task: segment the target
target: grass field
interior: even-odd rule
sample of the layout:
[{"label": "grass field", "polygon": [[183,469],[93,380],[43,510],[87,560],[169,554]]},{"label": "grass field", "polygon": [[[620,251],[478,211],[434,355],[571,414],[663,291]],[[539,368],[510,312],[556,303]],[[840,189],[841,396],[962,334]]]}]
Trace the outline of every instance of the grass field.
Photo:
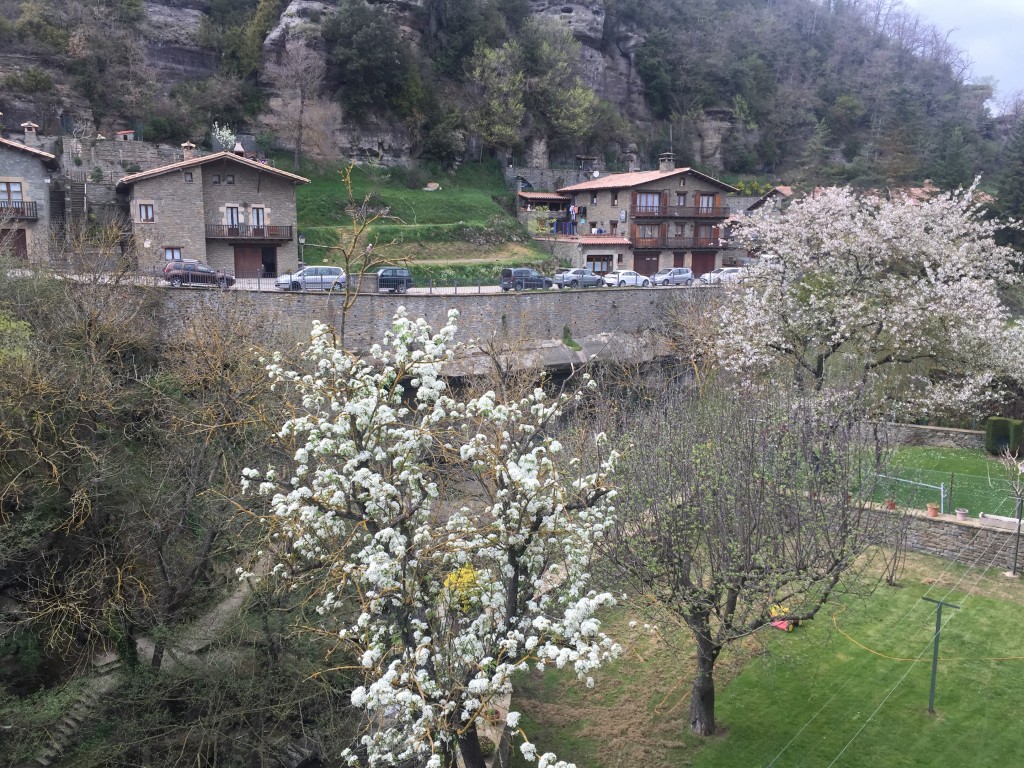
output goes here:
[{"label": "grass field", "polygon": [[[526,234],[498,200],[511,207],[512,196],[496,163],[466,164],[453,173],[442,172],[432,175],[426,172],[366,165],[351,168],[351,199],[339,167],[308,167],[303,170],[312,183],[297,187],[298,229],[306,237],[305,260],[309,264],[340,263],[340,255],[332,248],[349,245],[352,237],[350,203],[368,201],[375,213],[387,212],[364,233],[363,241],[376,243],[375,257],[412,265],[416,285],[495,285],[502,266],[545,266],[551,257],[532,241],[522,242],[506,241],[500,232],[513,231],[522,239]],[[428,180],[441,184],[440,190],[427,191],[423,188]],[[360,254],[365,244],[361,241],[354,250]],[[483,246],[470,241],[487,241]]]},{"label": "grass field", "polygon": [[[956,507],[967,508],[973,517],[981,513],[1011,516],[1015,514],[1015,502],[1003,465],[995,458],[980,450],[920,447],[901,447],[895,454],[887,475],[934,486],[945,485],[948,495],[946,512],[951,514]],[[938,502],[939,490],[882,479],[874,495],[876,502],[893,497],[901,507],[924,509],[928,501]]]},{"label": "grass field", "polygon": [[[789,634],[767,629],[725,652],[716,669],[719,735],[702,741],[688,732],[689,676],[692,669],[692,641],[677,625],[663,619],[654,633],[628,629],[629,605],[618,611],[608,626],[627,647],[623,658],[598,674],[592,691],[568,674],[525,676],[518,688],[513,707],[524,710],[523,725],[538,749],[591,768],[696,766],[700,768],[858,768],[862,766],[1024,766],[1024,585],[996,574],[971,571],[937,558],[911,554],[900,588],[880,587],[870,599],[849,599]],[[944,610],[934,716],[927,711],[936,607],[922,596],[955,602],[961,610]],[[517,754],[513,765],[528,766]]]}]

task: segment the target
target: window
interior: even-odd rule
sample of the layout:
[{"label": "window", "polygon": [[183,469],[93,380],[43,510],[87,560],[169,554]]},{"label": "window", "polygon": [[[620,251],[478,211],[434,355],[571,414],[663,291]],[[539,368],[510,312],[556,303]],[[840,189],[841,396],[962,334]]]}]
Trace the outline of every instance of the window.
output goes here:
[{"label": "window", "polygon": [[261,228],[265,226],[264,213],[264,207],[253,207],[251,211],[251,223],[253,227]]},{"label": "window", "polygon": [[676,192],[676,206],[681,207],[685,207],[686,203],[687,193],[683,192]]},{"label": "window", "polygon": [[644,213],[659,213],[661,197],[659,193],[638,192],[636,196],[636,211]]},{"label": "window", "polygon": [[596,191],[591,194],[591,198],[590,203],[592,205],[597,205],[598,199],[598,195]]},{"label": "window", "polygon": [[143,223],[151,223],[155,222],[155,212],[153,204],[139,203],[139,221]]},{"label": "window", "polygon": [[219,174],[213,174],[211,178],[211,184],[214,185],[219,185],[221,182],[221,178]]},{"label": "window", "polygon": [[164,247],[164,258],[168,261],[178,261],[182,260],[181,247]]},{"label": "window", "polygon": [[224,178],[225,180],[225,184],[232,185],[235,183],[234,175],[230,174],[226,174]]},{"label": "window", "polygon": [[716,237],[715,226],[708,224],[699,224],[695,226],[695,241],[698,246],[710,246],[715,244]]},{"label": "window", "polygon": [[700,194],[699,199],[698,206],[700,210],[705,211],[712,210],[715,206],[715,195],[711,194]]},{"label": "window", "polygon": [[237,206],[227,206],[225,209],[225,214],[226,224],[230,227],[236,227],[240,224],[239,209]]},{"label": "window", "polygon": [[194,180],[193,174],[190,170],[183,173],[184,182],[188,183],[192,183]]},{"label": "window", "polygon": [[617,233],[618,221],[612,220],[609,225],[609,232],[613,235]]},{"label": "window", "polygon": [[684,226],[680,221],[675,224],[675,235],[678,237],[682,237],[684,234]]},{"label": "window", "polygon": [[635,230],[637,239],[654,239],[658,237],[659,233],[659,226],[655,224],[637,224]]},{"label": "window", "polygon": [[0,182],[0,204],[14,202],[19,202],[23,201],[22,192],[22,186],[21,182]]},{"label": "window", "polygon": [[618,197],[618,190],[613,190],[611,193],[611,206],[619,206]]}]

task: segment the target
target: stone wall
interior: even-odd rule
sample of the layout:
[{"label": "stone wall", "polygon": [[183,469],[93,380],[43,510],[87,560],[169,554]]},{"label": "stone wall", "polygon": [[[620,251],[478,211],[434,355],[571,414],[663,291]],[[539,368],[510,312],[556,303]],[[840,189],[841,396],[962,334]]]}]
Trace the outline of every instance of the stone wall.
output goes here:
[{"label": "stone wall", "polygon": [[38,220],[9,218],[0,211],[0,230],[24,230],[29,261],[40,261],[45,259],[49,250],[50,206],[49,200],[50,186],[44,181],[51,175],[39,157],[23,150],[0,146],[0,181],[21,183],[22,187],[22,199],[27,202],[35,202],[37,207]]},{"label": "stone wall", "polygon": [[1011,569],[1016,529],[1014,524],[988,518],[957,521],[953,515],[942,515],[937,518],[929,518],[924,513],[911,511],[907,513],[907,548],[912,551],[935,555],[984,568],[993,568],[1001,571]]},{"label": "stone wall", "polygon": [[[586,363],[593,355],[599,359],[640,361],[653,359],[661,351],[652,329],[656,327],[667,293],[683,293],[634,289],[592,290],[486,294],[430,295],[359,294],[345,320],[345,345],[357,353],[365,353],[373,343],[379,343],[396,310],[403,305],[412,316],[424,318],[436,329],[445,323],[449,308],[460,312],[458,341],[503,347],[524,364],[558,367]],[[277,331],[275,338],[267,340],[267,347],[282,348],[308,337],[313,319],[341,327],[341,296],[309,293],[283,293],[181,289],[164,291],[162,325],[169,330],[179,327],[194,313],[205,308],[217,311],[229,305],[232,309],[270,320]],[[469,353],[451,373],[471,373],[483,361]],[[574,350],[563,342],[567,335],[582,349]]]},{"label": "stone wall", "polygon": [[984,431],[901,424],[890,424],[887,429],[891,441],[894,445],[907,446],[927,446],[932,447],[976,449],[980,450],[984,448]]}]

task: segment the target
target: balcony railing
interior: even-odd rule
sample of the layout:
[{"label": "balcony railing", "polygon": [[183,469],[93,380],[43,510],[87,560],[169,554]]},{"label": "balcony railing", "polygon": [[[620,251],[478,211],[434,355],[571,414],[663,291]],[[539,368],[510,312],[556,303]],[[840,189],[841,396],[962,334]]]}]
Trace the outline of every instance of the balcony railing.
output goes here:
[{"label": "balcony railing", "polygon": [[702,249],[717,249],[726,247],[724,240],[718,238],[698,237],[666,236],[665,237],[660,236],[651,238],[638,237],[630,238],[634,249],[664,249],[679,250]]},{"label": "balcony railing", "polygon": [[0,200],[0,221],[7,219],[32,220],[38,220],[38,216],[37,203],[33,201],[6,201]]},{"label": "balcony railing", "polygon": [[206,239],[257,240],[288,241],[292,240],[292,227],[288,225],[258,226],[241,224],[235,225],[206,224]]},{"label": "balcony railing", "polygon": [[632,206],[632,216],[639,218],[649,217],[676,218],[714,218],[723,219],[728,217],[731,212],[729,207],[701,207],[646,205]]}]

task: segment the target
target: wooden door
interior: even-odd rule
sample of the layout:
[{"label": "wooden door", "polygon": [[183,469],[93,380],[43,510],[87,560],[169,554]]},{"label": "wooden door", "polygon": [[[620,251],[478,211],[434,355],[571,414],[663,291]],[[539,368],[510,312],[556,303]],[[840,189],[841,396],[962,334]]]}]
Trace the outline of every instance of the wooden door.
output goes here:
[{"label": "wooden door", "polygon": [[696,251],[692,253],[691,264],[691,268],[696,278],[701,275],[712,271],[715,267],[715,252],[698,252]]},{"label": "wooden door", "polygon": [[264,276],[262,272],[263,262],[263,257],[262,248],[258,246],[236,246],[234,248],[234,264],[235,274],[237,278],[251,278]]}]

